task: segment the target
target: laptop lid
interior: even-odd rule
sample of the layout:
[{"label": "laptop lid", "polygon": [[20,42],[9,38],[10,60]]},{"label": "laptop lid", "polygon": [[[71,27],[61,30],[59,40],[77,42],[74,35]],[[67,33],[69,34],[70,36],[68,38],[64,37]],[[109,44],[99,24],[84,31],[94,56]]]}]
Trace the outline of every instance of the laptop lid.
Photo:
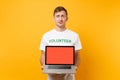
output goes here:
[{"label": "laptop lid", "polygon": [[74,65],[75,63],[75,51],[74,46],[46,46],[45,55],[45,65]]}]

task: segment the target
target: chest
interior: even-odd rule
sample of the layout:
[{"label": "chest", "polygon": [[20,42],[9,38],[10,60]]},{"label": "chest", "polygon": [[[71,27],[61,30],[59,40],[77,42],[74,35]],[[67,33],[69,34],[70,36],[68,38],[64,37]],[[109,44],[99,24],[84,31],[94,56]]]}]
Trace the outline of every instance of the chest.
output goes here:
[{"label": "chest", "polygon": [[68,45],[73,46],[75,42],[75,37],[71,35],[51,35],[47,37],[46,40],[47,44],[50,45],[63,45],[61,46],[65,45]]}]

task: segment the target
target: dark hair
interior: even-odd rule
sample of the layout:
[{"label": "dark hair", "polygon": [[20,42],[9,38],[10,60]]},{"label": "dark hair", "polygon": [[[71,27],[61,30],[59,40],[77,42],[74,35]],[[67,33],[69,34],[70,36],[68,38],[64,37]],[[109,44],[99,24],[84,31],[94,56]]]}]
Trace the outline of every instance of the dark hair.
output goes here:
[{"label": "dark hair", "polygon": [[53,14],[54,16],[56,12],[65,11],[66,15],[68,15],[67,11],[64,7],[60,6],[56,7],[54,10],[54,14]]}]

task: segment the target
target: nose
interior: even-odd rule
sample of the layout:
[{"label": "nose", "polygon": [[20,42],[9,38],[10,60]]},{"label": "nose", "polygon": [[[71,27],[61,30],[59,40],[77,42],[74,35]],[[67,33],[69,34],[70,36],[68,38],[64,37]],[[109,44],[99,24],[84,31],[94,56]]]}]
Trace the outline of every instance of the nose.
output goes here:
[{"label": "nose", "polygon": [[62,20],[62,17],[59,17],[59,20]]}]

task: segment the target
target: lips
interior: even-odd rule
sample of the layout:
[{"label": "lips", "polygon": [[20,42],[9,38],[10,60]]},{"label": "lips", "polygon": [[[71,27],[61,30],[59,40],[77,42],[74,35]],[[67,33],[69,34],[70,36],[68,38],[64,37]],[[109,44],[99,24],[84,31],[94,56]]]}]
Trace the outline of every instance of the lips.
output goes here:
[{"label": "lips", "polygon": [[62,24],[64,22],[59,22],[57,23]]}]

